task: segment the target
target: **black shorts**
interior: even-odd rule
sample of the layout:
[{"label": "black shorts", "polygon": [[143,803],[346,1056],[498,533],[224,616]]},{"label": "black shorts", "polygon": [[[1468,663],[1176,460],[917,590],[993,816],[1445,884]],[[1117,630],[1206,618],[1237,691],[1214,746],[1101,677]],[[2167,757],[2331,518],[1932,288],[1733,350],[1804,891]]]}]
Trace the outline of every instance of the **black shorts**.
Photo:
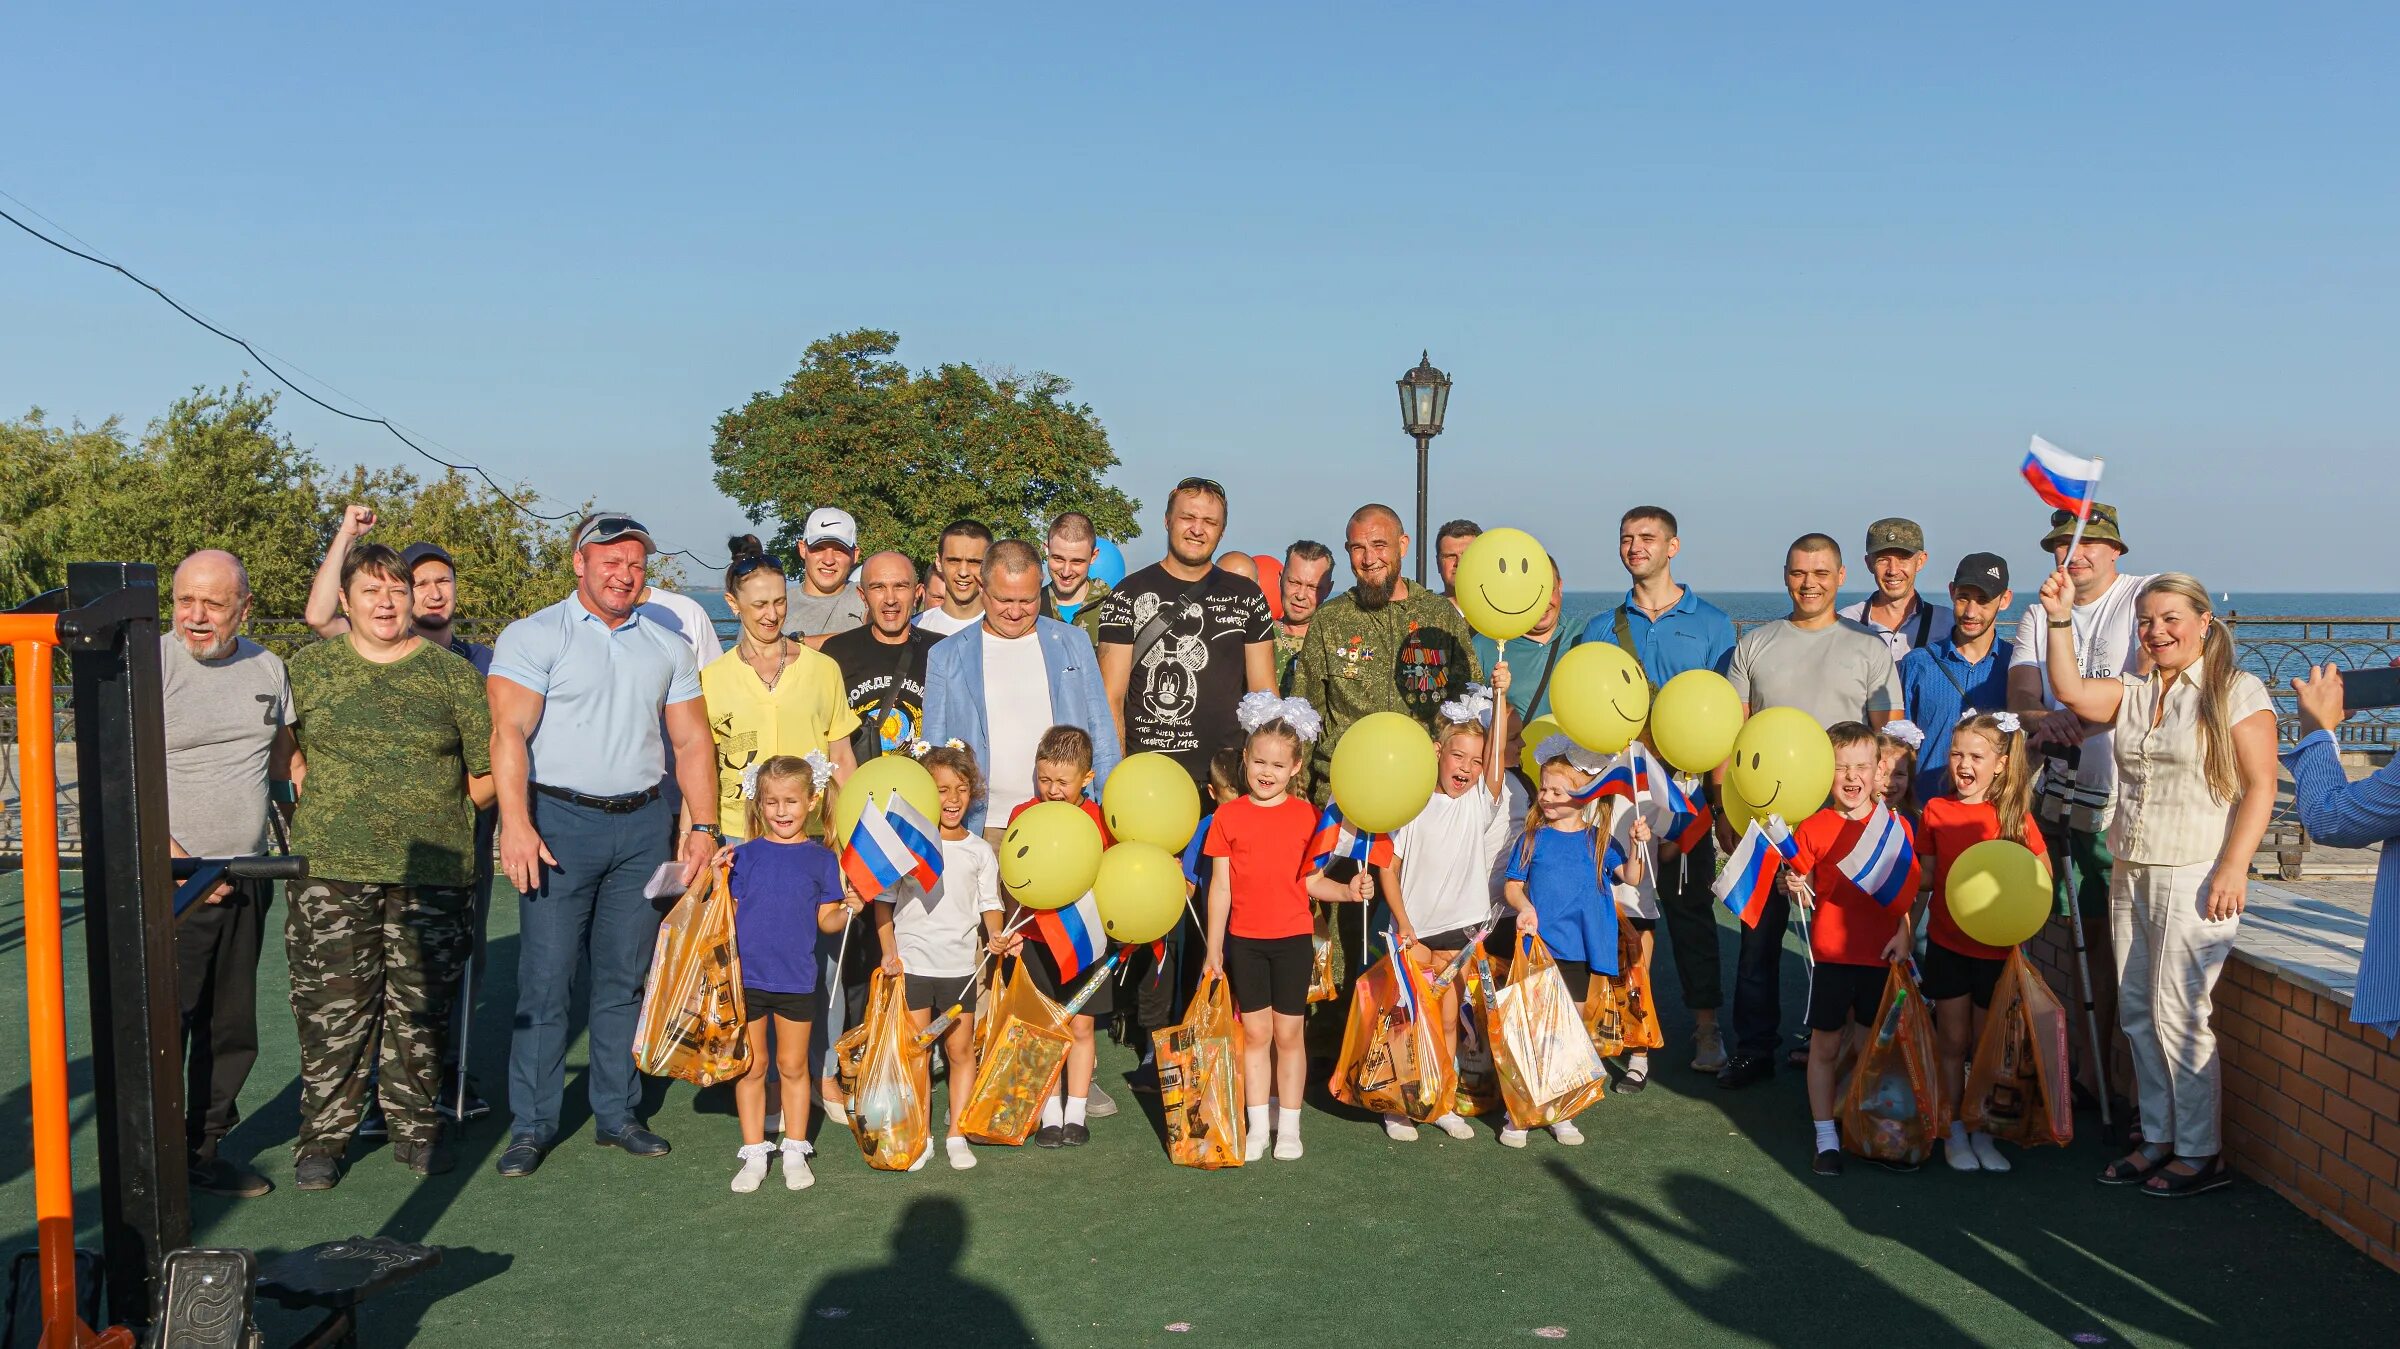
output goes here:
[{"label": "black shorts", "polygon": [[1655,931],[1658,925],[1657,919],[1639,917],[1631,914],[1620,912],[1618,921],[1636,933],[1649,933]]},{"label": "black shorts", "polygon": [[1587,961],[1573,961],[1554,957],[1554,964],[1572,998],[1578,1005],[1588,997],[1592,969]]},{"label": "black shorts", "polygon": [[1889,971],[1887,966],[1820,962],[1814,967],[1805,1022],[1812,1031],[1841,1032],[1851,1021],[1863,1026],[1875,1025]]},{"label": "black shorts", "polygon": [[926,1010],[938,1015],[946,1012],[954,1005],[962,1005],[967,1015],[974,1011],[972,992],[973,976],[946,977],[906,974],[904,978],[906,1005],[911,1011]]},{"label": "black shorts", "polygon": [[755,1021],[771,1014],[791,1021],[813,1023],[821,1019],[823,1004],[823,990],[800,993],[777,992],[745,987],[743,993],[746,1021]]},{"label": "black shorts", "polygon": [[1417,941],[1431,950],[1446,954],[1453,954],[1465,948],[1481,923],[1477,923],[1418,936]]},{"label": "black shorts", "polygon": [[[1064,1004],[1092,977],[1093,966],[1080,971],[1073,980],[1062,980],[1058,977],[1057,967],[1047,947],[1029,929],[1023,951],[1025,967],[1035,987],[1054,1001]],[[1103,1019],[1113,1015],[1116,971],[1112,971],[1079,1010],[1077,1014]]]},{"label": "black shorts", "polygon": [[1920,964],[1923,995],[1930,1000],[1937,1001],[1970,995],[1976,1008],[1988,1009],[2006,960],[1971,956],[1950,950],[1937,942],[1928,942],[1926,953]]},{"label": "black shorts", "polygon": [[1237,1009],[1245,1014],[1269,1008],[1283,1015],[1304,1016],[1308,1009],[1308,992],[1312,977],[1313,945],[1310,935],[1263,939],[1229,935],[1225,938],[1224,967]]}]

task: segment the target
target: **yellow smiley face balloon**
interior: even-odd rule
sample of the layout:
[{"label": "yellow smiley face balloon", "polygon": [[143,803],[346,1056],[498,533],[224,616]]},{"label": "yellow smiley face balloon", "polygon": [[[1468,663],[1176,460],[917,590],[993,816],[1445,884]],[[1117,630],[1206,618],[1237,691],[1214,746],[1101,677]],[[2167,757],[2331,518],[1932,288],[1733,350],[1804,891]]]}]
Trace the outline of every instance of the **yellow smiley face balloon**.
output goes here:
[{"label": "yellow smiley face balloon", "polygon": [[1826,804],[1834,772],[1834,755],[1827,733],[1811,716],[1793,707],[1769,708],[1751,715],[1736,737],[1726,767],[1724,802],[1732,827],[1743,830],[1751,820],[1775,816],[1795,827]]},{"label": "yellow smiley face balloon", "polygon": [[1975,843],[1961,853],[1948,873],[1944,899],[1961,931],[1971,938],[1991,946],[2006,947],[2031,939],[2051,917],[2053,906],[2051,875],[2047,863],[2024,845],[2000,838]]},{"label": "yellow smiley face balloon", "polygon": [[1622,648],[1610,642],[1591,642],[1576,646],[1561,657],[1552,675],[1550,694],[1552,713],[1568,735],[1586,748],[1605,754],[1620,753],[1640,731],[1651,710],[1651,700],[1646,677],[1638,663]]},{"label": "yellow smiley face balloon", "polygon": [[1552,598],[1556,577],[1545,550],[1533,536],[1519,529],[1499,528],[1480,535],[1460,558],[1452,583],[1461,611],[1475,631],[1498,642],[1520,637],[1533,629],[1545,615]]},{"label": "yellow smiley face balloon", "polygon": [[1023,811],[1009,825],[998,848],[1002,894],[1030,909],[1054,910],[1075,902],[1091,889],[1103,855],[1100,828],[1078,805],[1068,802],[1040,802]]},{"label": "yellow smiley face balloon", "polygon": [[1185,877],[1180,860],[1166,849],[1145,842],[1119,842],[1103,854],[1091,889],[1107,935],[1116,942],[1133,944],[1157,940],[1173,930],[1186,911]]},{"label": "yellow smiley face balloon", "polygon": [[1148,752],[1125,757],[1112,772],[1102,793],[1103,813],[1111,834],[1119,842],[1146,842],[1179,854],[1191,838],[1200,820],[1199,794],[1188,772],[1164,753]]},{"label": "yellow smiley face balloon", "polygon": [[1649,723],[1651,742],[1663,757],[1680,772],[1706,774],[1725,762],[1743,723],[1740,697],[1724,677],[1708,670],[1691,670],[1674,676],[1658,689],[1652,700]]}]

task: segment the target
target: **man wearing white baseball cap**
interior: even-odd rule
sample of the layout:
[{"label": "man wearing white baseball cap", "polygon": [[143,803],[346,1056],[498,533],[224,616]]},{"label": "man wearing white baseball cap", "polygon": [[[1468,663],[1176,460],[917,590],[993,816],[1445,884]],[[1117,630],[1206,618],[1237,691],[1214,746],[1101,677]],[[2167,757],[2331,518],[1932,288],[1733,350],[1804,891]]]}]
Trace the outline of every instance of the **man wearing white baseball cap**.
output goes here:
[{"label": "man wearing white baseball cap", "polygon": [[826,636],[860,626],[865,620],[864,602],[850,578],[857,557],[858,535],[855,519],[838,507],[820,507],[808,516],[801,535],[799,563],[787,585],[786,633],[817,648]]}]

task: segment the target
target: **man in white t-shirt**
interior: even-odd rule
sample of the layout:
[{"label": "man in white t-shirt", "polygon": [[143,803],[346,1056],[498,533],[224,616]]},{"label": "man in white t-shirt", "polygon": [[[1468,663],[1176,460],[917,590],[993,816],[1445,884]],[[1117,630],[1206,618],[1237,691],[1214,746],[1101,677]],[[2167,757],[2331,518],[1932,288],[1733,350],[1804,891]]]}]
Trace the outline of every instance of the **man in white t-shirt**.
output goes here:
[{"label": "man in white t-shirt", "polygon": [[[2081,671],[2090,679],[2146,670],[2138,636],[2137,599],[2149,576],[2122,573],[2119,560],[2128,552],[2115,507],[2094,502],[2081,542],[2070,551],[2076,519],[2067,511],[2054,512],[2042,545],[2066,571],[2076,596],[2072,618],[2064,628],[2051,622],[2039,605],[2029,608],[2020,621],[2008,672],[2009,708],[2025,716],[2029,756],[2041,771],[2035,810],[2050,854],[2058,903],[2065,907],[2071,887],[2093,955],[2096,1009],[2104,1025],[2114,1024],[2113,947],[2108,917],[2112,858],[2105,841],[2116,789],[2112,737],[2107,727],[2084,724],[2052,697],[2044,669],[2050,638],[2072,639]],[[2111,1079],[2131,1084],[2120,1037],[2112,1037]]]},{"label": "man in white t-shirt", "polygon": [[926,608],[916,619],[917,625],[944,637],[968,628],[983,617],[985,606],[983,583],[984,562],[994,543],[990,528],[974,520],[960,520],[949,525],[938,539],[935,572],[941,583],[939,604]]},{"label": "man in white t-shirt", "polygon": [[1894,661],[1949,634],[1953,618],[1947,607],[1922,598],[1915,580],[1927,562],[1922,528],[1913,520],[1888,516],[1869,525],[1864,556],[1878,587],[1872,596],[1837,611],[1840,617],[1864,624],[1884,640]]}]

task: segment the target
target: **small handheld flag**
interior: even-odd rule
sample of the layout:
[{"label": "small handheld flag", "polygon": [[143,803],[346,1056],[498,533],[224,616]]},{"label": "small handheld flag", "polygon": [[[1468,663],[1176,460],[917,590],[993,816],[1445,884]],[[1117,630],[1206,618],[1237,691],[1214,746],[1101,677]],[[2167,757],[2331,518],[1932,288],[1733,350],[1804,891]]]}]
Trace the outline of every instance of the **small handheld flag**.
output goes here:
[{"label": "small handheld flag", "polygon": [[935,828],[910,804],[894,793],[887,804],[869,800],[843,847],[839,865],[860,897],[871,898],[884,894],[902,879],[913,878],[929,892],[942,875],[943,857]]},{"label": "small handheld flag", "polygon": [[1393,863],[1393,846],[1389,835],[1382,833],[1361,833],[1345,820],[1337,803],[1329,802],[1321,816],[1310,846],[1308,869],[1313,872],[1322,870],[1337,857],[1346,858],[1365,866],[1388,867]]},{"label": "small handheld flag", "polygon": [[1574,794],[1573,800],[1584,802],[1613,797],[1623,799],[1631,804],[1638,804],[1646,798],[1649,788],[1649,778],[1646,762],[1633,746],[1629,745],[1626,751],[1615,758],[1584,789]]},{"label": "small handheld flag", "polygon": [[1908,893],[1917,875],[1913,844],[1905,820],[1878,802],[1854,848],[1836,864],[1839,871],[1859,889],[1874,898],[1879,905],[1887,908]]},{"label": "small handheld flag", "polygon": [[1778,872],[1796,857],[1797,850],[1788,829],[1779,818],[1770,817],[1763,823],[1753,819],[1712,887],[1723,905],[1749,927],[1756,927],[1771,897]]},{"label": "small handheld flag", "polygon": [[2071,512],[2080,519],[2088,518],[2103,469],[2103,460],[2087,459],[2069,454],[2036,435],[2031,438],[2030,448],[2021,468],[2021,473],[2039,497],[2055,509]]},{"label": "small handheld flag", "polygon": [[1071,979],[1098,960],[1106,944],[1102,920],[1094,897],[1089,892],[1072,904],[1057,910],[1038,913],[1035,918],[1035,931],[1052,957],[1061,980]]}]

